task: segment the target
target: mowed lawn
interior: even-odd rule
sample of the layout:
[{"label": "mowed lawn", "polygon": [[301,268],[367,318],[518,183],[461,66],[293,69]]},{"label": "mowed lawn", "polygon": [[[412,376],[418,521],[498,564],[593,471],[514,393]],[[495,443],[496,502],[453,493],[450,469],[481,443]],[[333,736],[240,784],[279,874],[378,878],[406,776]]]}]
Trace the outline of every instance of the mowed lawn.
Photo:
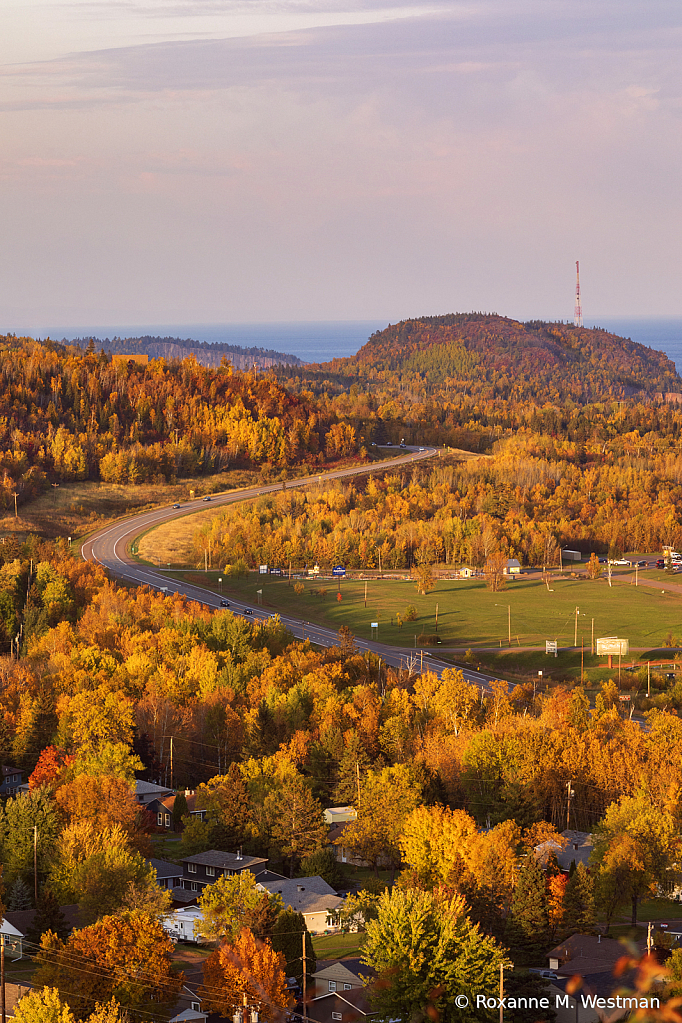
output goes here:
[{"label": "mowed lawn", "polygon": [[[611,588],[605,580],[553,579],[549,590],[539,577],[517,580],[500,593],[490,593],[482,581],[439,581],[427,596],[418,596],[414,581],[370,580],[367,584],[367,607],[364,603],[365,582],[342,579],[340,587],[341,601],[337,601],[337,580],[302,580],[306,590],[298,596],[285,579],[251,573],[246,579],[222,581],[222,593],[256,606],[259,600],[257,590],[261,590],[263,607],[337,629],[347,625],[357,637],[372,638],[394,645],[414,646],[416,635],[435,633],[435,611],[438,604],[438,633],[444,647],[508,646],[508,606],[511,610],[512,646],[544,646],[545,640],[557,640],[560,647],[573,645],[576,611],[578,607],[577,645],[583,640],[589,652],[594,618],[594,636],[617,636],[629,639],[631,646],[649,650],[661,646],[669,632],[682,638],[682,594],[629,584],[629,575],[615,580]],[[218,572],[172,572],[176,578],[190,576],[192,581],[218,592]],[[403,617],[409,604],[417,608],[418,619],[399,628],[396,615]],[[324,599],[310,591],[327,589]],[[378,629],[371,630],[371,622],[378,622]]]}]

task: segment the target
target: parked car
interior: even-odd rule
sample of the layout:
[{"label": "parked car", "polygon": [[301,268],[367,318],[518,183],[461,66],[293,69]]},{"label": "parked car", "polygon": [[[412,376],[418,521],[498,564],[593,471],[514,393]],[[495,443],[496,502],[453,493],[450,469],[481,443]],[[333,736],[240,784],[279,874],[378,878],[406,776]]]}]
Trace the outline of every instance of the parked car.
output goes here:
[{"label": "parked car", "polygon": [[656,568],[659,569],[664,569],[665,567],[665,561],[663,558],[659,558],[656,562]]},{"label": "parked car", "polygon": [[558,980],[558,974],[550,969],[534,968],[529,968],[528,972],[536,974],[545,979],[554,980]]},{"label": "parked car", "polygon": [[628,560],[620,558],[622,559],[611,560],[609,564],[616,566],[629,566],[630,562]]},{"label": "parked car", "polygon": [[229,601],[223,598],[220,601],[220,606],[222,607],[229,608],[230,606]]},{"label": "parked car", "polygon": [[648,567],[648,561],[644,560],[640,560],[635,563],[637,567]]}]

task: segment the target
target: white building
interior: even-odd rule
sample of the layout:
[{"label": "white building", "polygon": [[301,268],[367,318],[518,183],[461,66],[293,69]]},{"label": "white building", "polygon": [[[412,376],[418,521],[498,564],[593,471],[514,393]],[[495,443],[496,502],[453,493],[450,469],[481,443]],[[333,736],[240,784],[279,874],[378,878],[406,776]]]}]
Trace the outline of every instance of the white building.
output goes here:
[{"label": "white building", "polygon": [[202,910],[195,906],[186,906],[174,910],[163,918],[162,925],[165,931],[170,937],[180,941],[197,942],[197,937],[195,933],[195,922],[203,920]]}]

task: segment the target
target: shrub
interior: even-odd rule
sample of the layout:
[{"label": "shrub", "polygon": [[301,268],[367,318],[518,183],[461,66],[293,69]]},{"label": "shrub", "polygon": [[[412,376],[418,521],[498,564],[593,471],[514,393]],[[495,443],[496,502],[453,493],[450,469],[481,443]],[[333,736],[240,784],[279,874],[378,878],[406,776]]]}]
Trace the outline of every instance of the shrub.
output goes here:
[{"label": "shrub", "polygon": [[417,608],[413,605],[409,605],[405,611],[404,620],[408,622],[415,622],[418,616]]},{"label": "shrub", "polygon": [[295,594],[299,596],[303,594],[305,590],[305,586],[302,582],[298,582],[294,584],[294,590]]}]

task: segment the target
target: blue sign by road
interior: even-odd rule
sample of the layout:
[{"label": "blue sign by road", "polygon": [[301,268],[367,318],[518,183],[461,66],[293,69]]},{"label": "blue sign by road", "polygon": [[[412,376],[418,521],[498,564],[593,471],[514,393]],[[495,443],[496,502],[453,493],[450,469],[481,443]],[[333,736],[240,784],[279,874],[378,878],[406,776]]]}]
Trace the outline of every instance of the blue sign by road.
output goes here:
[{"label": "blue sign by road", "polygon": [[346,572],[345,567],[339,565],[334,567],[332,571],[332,575],[341,577],[345,576]]}]

